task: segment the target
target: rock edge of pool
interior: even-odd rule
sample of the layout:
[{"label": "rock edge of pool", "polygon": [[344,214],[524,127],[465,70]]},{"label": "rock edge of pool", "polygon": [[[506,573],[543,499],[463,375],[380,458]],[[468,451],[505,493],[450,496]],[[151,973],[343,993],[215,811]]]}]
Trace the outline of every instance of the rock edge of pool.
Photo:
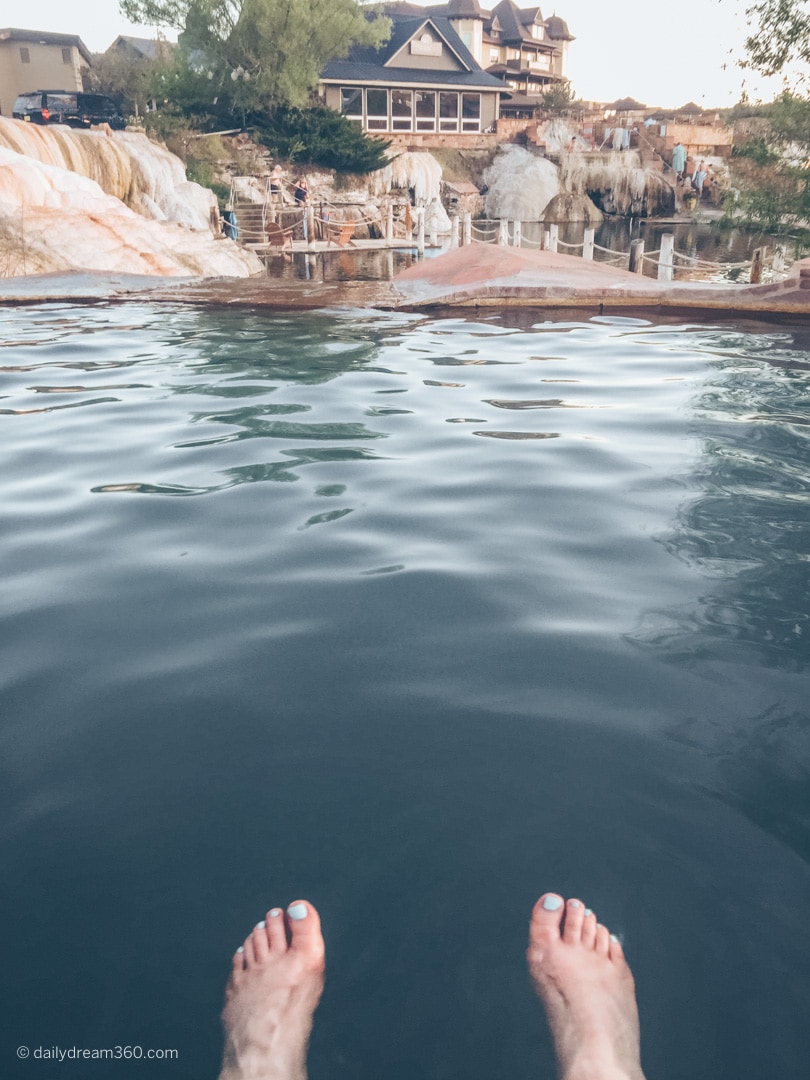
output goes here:
[{"label": "rock edge of pool", "polygon": [[283,310],[299,310],[341,307],[420,311],[441,308],[526,308],[580,310],[593,314],[638,309],[652,312],[737,313],[752,316],[775,314],[802,316],[810,315],[810,258],[797,261],[784,281],[757,285],[692,282],[664,282],[641,277],[625,270],[550,251],[537,251],[473,244],[421,262],[398,274],[393,281],[281,282],[264,276],[245,279],[156,278],[147,276],[75,271],[4,279],[0,285],[0,305],[21,305],[48,302],[96,303],[138,301],[220,307],[244,307]]}]

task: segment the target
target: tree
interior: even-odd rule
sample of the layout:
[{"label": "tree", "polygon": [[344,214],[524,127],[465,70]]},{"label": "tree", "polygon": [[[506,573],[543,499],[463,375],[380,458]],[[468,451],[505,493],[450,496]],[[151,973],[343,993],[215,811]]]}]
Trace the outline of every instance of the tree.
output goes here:
[{"label": "tree", "polygon": [[163,49],[157,49],[154,58],[138,55],[133,52],[123,52],[109,51],[93,55],[93,63],[85,75],[85,90],[110,95],[120,103],[124,113],[141,117],[146,111],[150,100],[154,96],[157,78],[163,69],[171,60],[172,47],[163,42]]},{"label": "tree", "polygon": [[205,104],[215,103],[218,112],[230,111],[237,114],[268,113],[281,104],[303,106],[317,84],[321,69],[329,60],[346,55],[354,43],[376,47],[387,39],[392,23],[384,17],[366,18],[367,9],[355,0],[120,0],[120,10],[132,23],[172,27],[180,32],[174,74],[168,77],[167,88],[171,92],[172,80],[188,88],[197,82]]},{"label": "tree", "polygon": [[752,31],[745,43],[747,57],[741,65],[767,76],[783,73],[794,65],[798,65],[799,81],[806,82],[809,73],[801,68],[810,68],[810,0],[762,0],[745,11]]}]

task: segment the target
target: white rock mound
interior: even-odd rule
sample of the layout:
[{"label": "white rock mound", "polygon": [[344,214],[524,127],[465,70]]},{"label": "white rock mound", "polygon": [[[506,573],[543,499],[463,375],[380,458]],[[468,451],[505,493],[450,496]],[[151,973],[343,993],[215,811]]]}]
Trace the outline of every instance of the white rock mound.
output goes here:
[{"label": "white rock mound", "polygon": [[183,162],[139,133],[81,132],[62,127],[41,127],[0,117],[0,275],[10,276],[80,269],[166,276],[244,277],[263,272],[257,256],[226,239],[213,238],[210,225],[214,194],[186,180]]}]

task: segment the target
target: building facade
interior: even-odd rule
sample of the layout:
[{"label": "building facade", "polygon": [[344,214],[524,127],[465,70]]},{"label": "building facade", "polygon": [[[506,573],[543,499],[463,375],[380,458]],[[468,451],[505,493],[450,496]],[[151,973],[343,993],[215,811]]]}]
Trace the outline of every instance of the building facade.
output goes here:
[{"label": "building facade", "polygon": [[389,12],[393,25],[390,40],[378,49],[354,48],[346,58],[330,62],[321,73],[320,88],[326,105],[342,113],[369,134],[401,136],[471,136],[493,131],[498,118],[503,82],[483,70],[448,20],[437,16],[425,16],[424,9],[418,9],[416,18],[408,13]]},{"label": "building facade", "polygon": [[83,91],[82,68],[92,63],[91,54],[78,36],[13,28],[0,29],[0,115],[11,117],[15,100],[18,95],[39,89]]}]

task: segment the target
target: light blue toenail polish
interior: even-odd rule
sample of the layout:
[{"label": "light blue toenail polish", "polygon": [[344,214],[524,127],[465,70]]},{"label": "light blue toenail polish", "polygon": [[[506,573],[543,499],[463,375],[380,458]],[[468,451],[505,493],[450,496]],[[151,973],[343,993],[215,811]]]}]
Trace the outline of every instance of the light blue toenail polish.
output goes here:
[{"label": "light blue toenail polish", "polygon": [[577,900],[572,900],[571,903],[571,907],[574,908],[579,908],[583,905]]},{"label": "light blue toenail polish", "polygon": [[240,954],[244,953],[244,948],[243,946],[239,946],[236,951],[239,955]]},{"label": "light blue toenail polish", "polygon": [[615,943],[619,944],[620,943],[620,939],[614,934],[610,934],[610,940]]},{"label": "light blue toenail polish", "polygon": [[306,905],[302,903],[297,903],[289,906],[287,912],[290,918],[295,921],[299,921],[305,919],[308,913]]},{"label": "light blue toenail polish", "polygon": [[264,929],[266,928],[266,924],[265,920],[263,920],[256,924],[256,929]]},{"label": "light blue toenail polish", "polygon": [[563,901],[558,897],[553,895],[548,895],[543,901],[543,909],[550,911],[555,911],[560,909],[563,905]]},{"label": "light blue toenail polish", "polygon": [[589,916],[593,914],[592,910],[588,908],[586,908],[584,914],[585,916]]},{"label": "light blue toenail polish", "polygon": [[278,918],[282,913],[281,909],[277,908],[273,908],[269,913],[272,918]]}]

